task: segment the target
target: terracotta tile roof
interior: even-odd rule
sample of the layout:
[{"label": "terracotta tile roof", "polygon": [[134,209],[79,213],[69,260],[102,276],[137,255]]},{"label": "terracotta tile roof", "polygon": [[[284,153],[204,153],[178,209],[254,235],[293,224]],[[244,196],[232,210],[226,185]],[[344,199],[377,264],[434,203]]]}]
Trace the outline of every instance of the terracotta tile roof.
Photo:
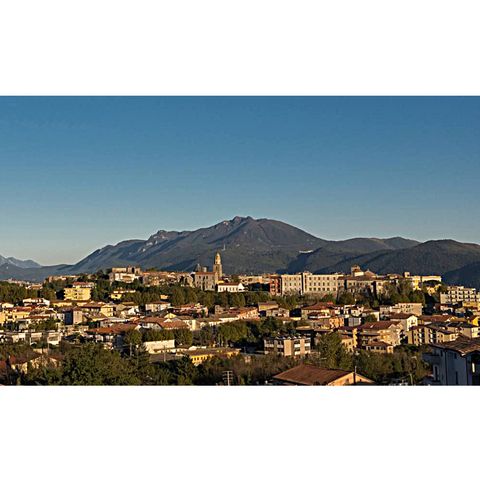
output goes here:
[{"label": "terracotta tile roof", "polygon": [[379,321],[377,322],[368,322],[362,325],[357,326],[358,330],[382,330],[390,328],[392,326],[399,326],[401,322],[397,321]]},{"label": "terracotta tile roof", "polygon": [[398,320],[407,319],[413,317],[411,316],[419,318],[414,314],[402,313],[396,313],[398,314],[392,313],[388,315],[389,318],[393,320],[400,319]]},{"label": "terracotta tile roof", "polygon": [[480,337],[475,338],[471,339],[467,337],[463,336],[459,336],[456,340],[448,342],[443,343],[433,344],[433,346],[437,348],[441,348],[447,350],[452,350],[459,353],[463,356],[475,352],[480,352]]},{"label": "terracotta tile roof", "polygon": [[[341,370],[330,369],[303,364],[302,364],[276,375],[273,377],[275,380],[297,385],[327,385],[341,378],[351,374],[352,372]],[[359,376],[357,377],[364,378]]]},{"label": "terracotta tile roof", "polygon": [[101,335],[104,334],[108,334],[112,335],[125,333],[129,331],[133,330],[138,326],[131,323],[126,324],[120,324],[114,325],[107,327],[103,327],[91,329],[88,330],[89,333],[97,334]]}]

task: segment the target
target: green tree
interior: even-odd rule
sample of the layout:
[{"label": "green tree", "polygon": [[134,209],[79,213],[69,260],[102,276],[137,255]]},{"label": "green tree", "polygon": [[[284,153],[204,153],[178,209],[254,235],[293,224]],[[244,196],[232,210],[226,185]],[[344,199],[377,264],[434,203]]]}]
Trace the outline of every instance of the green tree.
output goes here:
[{"label": "green tree", "polygon": [[347,351],[343,345],[339,334],[335,332],[321,335],[319,339],[316,342],[315,348],[318,353],[320,364],[327,368],[352,369],[352,356]]},{"label": "green tree", "polygon": [[142,334],[140,331],[136,330],[131,330],[124,334],[124,344],[128,346],[130,355],[131,356],[133,351],[137,349],[137,348],[142,342]]},{"label": "green tree", "polygon": [[81,347],[73,349],[66,354],[59,383],[66,385],[136,385],[140,384],[140,379],[136,376],[134,366],[126,359],[122,358],[118,352],[105,349],[101,346],[93,344],[88,344]]}]

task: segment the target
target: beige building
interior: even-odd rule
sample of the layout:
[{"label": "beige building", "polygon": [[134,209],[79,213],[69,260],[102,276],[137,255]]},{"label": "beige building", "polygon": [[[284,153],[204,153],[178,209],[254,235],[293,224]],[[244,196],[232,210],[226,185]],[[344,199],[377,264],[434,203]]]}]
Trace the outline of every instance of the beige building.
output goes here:
[{"label": "beige building", "polygon": [[212,272],[208,272],[206,267],[203,268],[199,266],[199,271],[194,273],[194,285],[195,287],[205,291],[215,291],[217,285],[221,280],[223,276],[223,269],[221,261],[221,257],[218,251],[215,256],[215,259]]},{"label": "beige building", "polygon": [[194,277],[194,285],[195,287],[205,291],[215,291],[218,280],[217,274],[214,272],[195,272]]},{"label": "beige building", "polygon": [[296,274],[285,274],[281,275],[281,291],[282,295],[292,294],[324,296],[330,294],[336,297],[343,286],[343,275],[339,274],[315,274],[308,272],[304,272]]},{"label": "beige building", "polygon": [[71,287],[64,288],[64,299],[72,301],[89,301],[91,298],[91,294],[94,284],[89,282],[74,282]]},{"label": "beige building", "polygon": [[109,274],[109,278],[110,282],[132,283],[136,280],[140,278],[142,272],[141,268],[129,266],[130,267],[118,267],[112,268]]},{"label": "beige building", "polygon": [[418,316],[422,315],[423,307],[422,303],[398,303],[394,305],[384,305],[380,306],[380,315],[390,316],[393,314],[410,314]]},{"label": "beige building", "polygon": [[400,345],[402,330],[402,326],[400,322],[396,321],[381,321],[377,322],[368,322],[357,327],[357,344],[359,348],[364,349],[369,343],[376,342],[384,342],[390,345],[395,346]]},{"label": "beige building", "polygon": [[419,325],[410,329],[407,333],[407,344],[418,346],[425,345],[429,345],[439,343],[449,342],[457,339],[459,335],[458,332],[447,329],[444,325]]},{"label": "beige building", "polygon": [[480,303],[480,293],[474,288],[469,288],[462,286],[448,286],[446,292],[440,294],[440,303],[442,304],[453,305],[466,302],[467,303]]},{"label": "beige building", "polygon": [[274,354],[286,357],[295,356],[304,356],[310,353],[311,349],[311,342],[310,337],[298,335],[291,335],[287,336],[281,336],[264,339],[264,354]]},{"label": "beige building", "polygon": [[404,277],[411,285],[414,290],[419,290],[423,287],[425,283],[430,282],[442,283],[442,277],[438,275],[424,275],[426,276],[418,275],[411,275],[410,272],[404,272]]}]

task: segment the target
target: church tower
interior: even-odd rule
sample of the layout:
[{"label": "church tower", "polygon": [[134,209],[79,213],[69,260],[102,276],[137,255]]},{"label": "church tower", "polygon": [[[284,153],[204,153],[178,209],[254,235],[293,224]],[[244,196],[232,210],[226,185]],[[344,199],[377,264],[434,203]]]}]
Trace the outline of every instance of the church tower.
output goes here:
[{"label": "church tower", "polygon": [[216,273],[217,279],[220,280],[222,279],[223,275],[222,265],[221,261],[221,257],[219,252],[217,252],[215,256],[215,259],[213,267],[213,272]]}]

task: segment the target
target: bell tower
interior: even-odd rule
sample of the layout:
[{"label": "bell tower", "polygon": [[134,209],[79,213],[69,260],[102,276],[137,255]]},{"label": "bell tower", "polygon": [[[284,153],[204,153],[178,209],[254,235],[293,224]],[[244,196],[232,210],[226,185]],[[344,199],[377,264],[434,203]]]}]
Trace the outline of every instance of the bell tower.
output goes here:
[{"label": "bell tower", "polygon": [[218,251],[215,256],[215,259],[213,267],[213,272],[216,273],[218,281],[219,280],[221,280],[223,276],[223,271],[222,266],[220,253]]}]

